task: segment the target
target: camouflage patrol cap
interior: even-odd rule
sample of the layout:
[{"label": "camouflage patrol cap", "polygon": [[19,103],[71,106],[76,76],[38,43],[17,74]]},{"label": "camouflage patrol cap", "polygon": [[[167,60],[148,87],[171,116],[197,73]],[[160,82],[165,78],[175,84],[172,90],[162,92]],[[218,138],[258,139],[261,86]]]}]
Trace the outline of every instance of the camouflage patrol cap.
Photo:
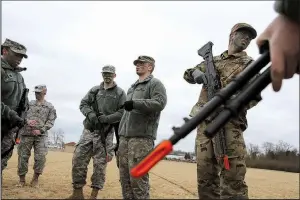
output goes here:
[{"label": "camouflage patrol cap", "polygon": [[106,72],[107,73],[115,73],[115,67],[111,65],[107,65],[102,68],[102,73]]},{"label": "camouflage patrol cap", "polygon": [[230,35],[231,34],[241,29],[245,29],[249,30],[252,36],[252,39],[256,38],[257,34],[256,30],[250,25],[246,23],[238,23],[236,24],[232,27],[231,31]]},{"label": "camouflage patrol cap", "polygon": [[25,46],[17,42],[13,41],[9,39],[6,39],[2,45],[1,48],[1,54],[2,56],[2,51],[3,47],[9,47],[12,51],[16,53],[21,54],[25,57],[23,58],[28,58],[27,54],[26,53],[27,50]]},{"label": "camouflage patrol cap", "polygon": [[42,92],[43,90],[47,90],[47,89],[46,85],[42,84],[43,85],[39,85],[35,86],[34,91],[35,92]]},{"label": "camouflage patrol cap", "polygon": [[145,62],[150,63],[154,65],[155,63],[155,61],[152,57],[148,56],[143,55],[139,56],[136,60],[134,60],[133,64],[135,65],[139,62]]}]

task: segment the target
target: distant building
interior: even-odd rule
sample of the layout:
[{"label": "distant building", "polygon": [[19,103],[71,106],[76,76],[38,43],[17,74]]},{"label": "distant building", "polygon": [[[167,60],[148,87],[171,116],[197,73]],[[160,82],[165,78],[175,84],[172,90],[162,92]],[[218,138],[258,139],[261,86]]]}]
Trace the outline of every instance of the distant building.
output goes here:
[{"label": "distant building", "polygon": [[70,143],[66,143],[65,146],[75,146],[77,144],[74,142],[68,142]]},{"label": "distant building", "polygon": [[76,143],[74,142],[70,142],[63,145],[65,146],[64,152],[68,152],[73,153],[74,152]]}]

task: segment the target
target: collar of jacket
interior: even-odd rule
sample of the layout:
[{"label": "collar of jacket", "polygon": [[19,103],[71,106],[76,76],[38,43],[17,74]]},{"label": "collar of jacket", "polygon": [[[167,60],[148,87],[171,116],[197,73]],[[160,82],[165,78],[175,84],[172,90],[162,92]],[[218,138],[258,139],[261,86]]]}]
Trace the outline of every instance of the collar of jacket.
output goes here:
[{"label": "collar of jacket", "polygon": [[136,85],[150,81],[154,76],[151,74],[143,80],[141,81],[137,80],[133,85],[132,83],[132,87],[135,87]]},{"label": "collar of jacket", "polygon": [[[101,82],[100,84],[100,88],[101,90],[105,90],[104,86],[104,82]],[[113,82],[113,83],[112,87],[106,89],[112,89],[116,87],[117,86],[116,82]]]},{"label": "collar of jacket", "polygon": [[27,70],[27,68],[23,68],[18,66],[14,68],[12,67],[1,57],[1,67],[5,69],[10,69],[8,70],[19,72]]},{"label": "collar of jacket", "polygon": [[237,57],[247,56],[247,53],[244,51],[230,55],[228,55],[228,50],[225,51],[220,55],[223,60],[224,58],[224,60],[231,57],[236,57],[239,58]]}]

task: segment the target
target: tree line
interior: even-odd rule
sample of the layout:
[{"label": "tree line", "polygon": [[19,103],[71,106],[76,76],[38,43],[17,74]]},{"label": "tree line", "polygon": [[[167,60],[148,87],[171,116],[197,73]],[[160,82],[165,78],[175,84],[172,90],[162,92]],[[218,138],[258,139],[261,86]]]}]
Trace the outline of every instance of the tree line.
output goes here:
[{"label": "tree line", "polygon": [[300,155],[298,149],[294,147],[288,143],[281,140],[276,144],[269,142],[264,142],[261,146],[253,144],[252,143],[248,144],[247,153],[246,163],[248,167],[255,168],[275,170],[290,172],[295,172],[300,173],[299,157]]},{"label": "tree line", "polygon": [[[265,142],[261,145],[258,145],[250,143],[247,146],[247,150],[246,161],[247,167],[254,168],[264,169],[275,170],[290,172],[295,172],[300,173],[300,156],[299,152],[297,148],[284,141],[280,140],[276,144],[271,142]],[[188,160],[195,156],[195,152],[185,152],[181,150],[175,150],[170,153],[172,155],[184,156],[184,159]]]}]

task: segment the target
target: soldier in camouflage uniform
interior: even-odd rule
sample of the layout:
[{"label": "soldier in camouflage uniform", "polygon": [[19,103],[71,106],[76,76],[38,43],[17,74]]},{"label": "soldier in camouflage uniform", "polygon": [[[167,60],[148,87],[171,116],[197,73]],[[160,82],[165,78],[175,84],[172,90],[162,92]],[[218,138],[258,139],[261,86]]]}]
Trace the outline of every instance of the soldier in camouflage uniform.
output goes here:
[{"label": "soldier in camouflage uniform", "polygon": [[167,99],[166,90],[162,82],[158,79],[153,77],[152,73],[155,66],[155,60],[148,56],[140,56],[133,63],[136,67],[136,72],[139,78],[129,89],[127,95],[127,100],[124,105],[125,111],[120,123],[119,129],[120,141],[118,152],[120,179],[122,190],[123,199],[150,199],[149,189],[150,191],[149,178],[149,173],[140,178],[132,178],[130,175],[130,169],[140,162],[154,147],[154,140],[156,139],[160,116],[161,111],[166,107]]},{"label": "soldier in camouflage uniform", "polygon": [[124,109],[120,107],[126,102],[126,94],[124,90],[117,86],[113,79],[116,77],[114,66],[109,65],[103,67],[102,72],[103,82],[99,85],[92,87],[84,97],[81,102],[80,106],[80,110],[85,117],[84,123],[84,129],[80,139],[76,146],[73,157],[72,166],[73,194],[68,198],[73,199],[83,199],[83,186],[86,184],[87,168],[91,158],[93,158],[93,174],[91,178],[92,185],[90,186],[93,188],[91,194],[90,199],[97,199],[98,191],[102,189],[105,183],[107,162],[111,161],[114,155],[113,136],[113,130],[112,128],[114,124],[119,122],[123,114]]},{"label": "soldier in camouflage uniform", "polygon": [[[1,111],[1,173],[7,167],[7,163],[13,153],[13,149],[15,141],[15,134],[17,133],[11,131],[16,127],[20,128],[26,124],[31,125],[35,125],[36,121],[23,119],[18,116],[17,109],[20,102],[23,91],[26,87],[23,77],[20,72],[21,72],[27,69],[19,66],[23,58],[28,58],[26,52],[27,50],[25,46],[7,38],[1,47]],[[27,101],[28,103],[28,99],[26,96]],[[25,112],[26,110],[22,111]]]},{"label": "soldier in camouflage uniform", "polygon": [[[245,182],[246,166],[245,160],[246,152],[245,142],[243,137],[243,133],[247,127],[247,121],[246,116],[247,110],[256,105],[258,101],[253,101],[243,109],[238,118],[231,120],[225,127],[225,141],[218,141],[216,137],[212,140],[208,139],[203,133],[207,125],[207,121],[205,121],[197,127],[196,146],[197,165],[198,187],[199,199],[221,199],[233,198],[248,199],[248,188]],[[226,86],[233,78],[247,67],[253,60],[252,58],[247,55],[245,51],[252,39],[256,37],[257,33],[253,27],[244,23],[237,23],[232,29],[230,34],[228,50],[224,51],[221,55],[213,58],[216,70],[220,78],[222,88]],[[203,62],[193,68],[187,69],[184,73],[184,79],[191,84],[204,84],[205,63]],[[204,105],[208,101],[207,96],[208,90],[203,86],[198,101],[192,110],[190,116],[194,116]],[[224,167],[227,161],[226,157],[218,153],[224,150],[227,156],[230,167],[228,171]],[[226,145],[224,149],[220,149],[220,142]]]},{"label": "soldier in camouflage uniform", "polygon": [[48,151],[47,142],[48,144],[48,130],[54,126],[55,121],[57,117],[56,110],[53,105],[49,102],[45,100],[45,96],[47,92],[47,88],[46,85],[37,85],[34,90],[36,99],[29,102],[29,109],[26,118],[29,120],[36,120],[37,124],[34,126],[25,126],[21,129],[20,134],[20,143],[18,147],[18,174],[20,179],[18,186],[24,187],[25,183],[25,177],[28,171],[28,163],[32,147],[34,150],[34,164],[33,168],[34,170],[34,174],[30,185],[34,187],[38,185],[38,178],[42,173],[45,166],[46,158]]}]

